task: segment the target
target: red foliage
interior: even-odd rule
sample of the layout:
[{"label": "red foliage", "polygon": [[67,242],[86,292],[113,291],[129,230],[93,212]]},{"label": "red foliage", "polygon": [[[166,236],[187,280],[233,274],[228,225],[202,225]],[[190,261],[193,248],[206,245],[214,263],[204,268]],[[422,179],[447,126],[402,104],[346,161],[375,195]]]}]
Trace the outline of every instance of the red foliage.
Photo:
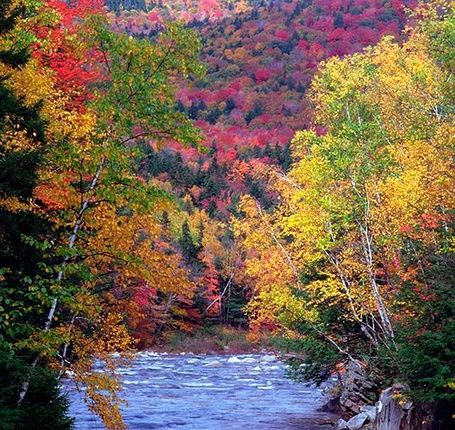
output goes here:
[{"label": "red foliage", "polygon": [[399,232],[408,234],[412,233],[413,229],[410,225],[406,224],[404,225],[403,225],[399,228]]},{"label": "red foliage", "polygon": [[238,155],[237,151],[233,148],[231,148],[226,152],[224,153],[222,159],[221,157],[221,161],[226,162],[227,162],[230,164],[236,160]]},{"label": "red foliage", "polygon": [[159,21],[159,14],[156,12],[152,11],[148,13],[148,18],[152,23],[158,21]]},{"label": "red foliage", "polygon": [[95,53],[81,50],[79,46],[74,46],[71,40],[71,36],[80,30],[80,25],[84,18],[91,14],[100,14],[105,13],[102,0],[81,0],[69,3],[59,0],[51,0],[47,3],[60,14],[60,23],[50,28],[36,28],[36,32],[42,36],[48,36],[52,50],[44,48],[35,50],[34,55],[40,62],[54,71],[54,79],[59,89],[66,93],[73,93],[70,109],[83,109],[83,102],[91,97],[87,87],[92,83],[101,80],[100,74],[88,59],[96,60]]},{"label": "red foliage", "polygon": [[441,225],[441,216],[439,216],[429,213],[425,213],[421,215],[421,224],[422,228],[431,230],[439,228]]},{"label": "red foliage", "polygon": [[342,28],[338,28],[333,31],[333,32],[329,34],[328,39],[329,42],[331,42],[335,40],[342,39],[344,36],[345,30]]},{"label": "red foliage", "polygon": [[264,69],[259,69],[255,71],[254,76],[256,82],[259,83],[263,83],[268,81],[273,72],[269,69],[266,69],[262,68]]},{"label": "red foliage", "polygon": [[[195,82],[191,88],[181,88],[177,96],[187,110],[193,102],[203,101],[206,106],[196,123],[204,135],[204,147],[214,147],[219,164],[226,164],[226,172],[220,182],[225,181],[219,196],[206,197],[203,183],[189,185],[184,192],[189,193],[194,201],[206,210],[215,208],[217,216],[228,216],[228,206],[234,196],[247,192],[248,188],[245,183],[253,164],[271,161],[262,155],[267,143],[271,148],[277,143],[283,146],[288,143],[296,131],[308,125],[310,116],[304,93],[319,63],[331,56],[351,54],[377,42],[386,33],[399,37],[399,27],[404,23],[396,21],[389,9],[400,9],[398,13],[403,18],[401,6],[405,1],[408,5],[415,0],[385,2],[381,0],[317,0],[303,3],[299,1],[265,3],[269,6],[255,6],[258,2],[232,2],[234,10],[223,10],[220,2],[209,0],[199,1],[188,1],[185,8],[172,8],[173,2],[168,2],[162,7],[157,5],[148,16],[149,25],[161,19],[183,18],[187,21],[202,20],[199,30],[207,44],[202,53],[202,60],[207,65],[208,75],[204,83]],[[219,291],[217,273],[213,266],[205,270],[203,299],[207,305],[214,302],[209,311],[217,314]],[[185,149],[182,156],[196,170],[207,172],[211,163],[210,156],[199,160],[200,154],[192,149]],[[121,17],[133,31],[142,22],[125,14]],[[240,3],[257,13],[241,13],[237,8]],[[429,228],[434,224],[434,220],[422,219],[420,224]],[[248,112],[253,112],[257,106],[255,117],[247,123],[245,119]],[[164,181],[172,179],[170,174],[162,173],[159,178]],[[214,120],[208,120],[217,108],[220,113]],[[319,126],[316,133],[325,134],[326,130]],[[403,226],[402,234],[408,233],[407,226]],[[191,305],[186,313],[191,320]],[[215,25],[209,24],[221,19],[225,20]],[[253,155],[263,160],[250,159]],[[233,103],[225,103],[229,98]]]},{"label": "red foliage", "polygon": [[157,290],[146,283],[142,281],[138,281],[137,286],[135,290],[132,298],[135,303],[140,307],[140,311],[144,311],[150,304],[152,302],[156,299],[157,295]]},{"label": "red foliage", "polygon": [[309,46],[308,42],[304,40],[299,40],[298,42],[298,46],[300,49],[307,50]]},{"label": "red foliage", "polygon": [[285,42],[287,42],[290,38],[291,35],[289,31],[286,31],[281,29],[277,29],[275,32],[275,37]]}]

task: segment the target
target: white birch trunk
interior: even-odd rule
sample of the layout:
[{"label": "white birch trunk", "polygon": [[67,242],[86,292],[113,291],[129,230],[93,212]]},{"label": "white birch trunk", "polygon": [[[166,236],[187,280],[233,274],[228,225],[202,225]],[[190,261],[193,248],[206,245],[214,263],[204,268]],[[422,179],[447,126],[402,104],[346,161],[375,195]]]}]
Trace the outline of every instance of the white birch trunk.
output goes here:
[{"label": "white birch trunk", "polygon": [[[79,229],[82,223],[84,214],[89,207],[91,195],[89,194],[83,202],[78,213],[68,245],[68,251],[75,247],[74,246],[76,242]],[[57,307],[58,303],[58,298],[54,297],[51,302],[51,306],[44,326],[44,332],[48,332],[50,330]],[[106,160],[103,156],[87,192],[88,194],[95,189],[104,166]],[[21,405],[27,393],[29,386],[29,377],[22,384],[21,390],[19,394],[18,406]],[[63,278],[65,268],[70,257],[66,255],[63,261],[57,276],[57,282],[60,283]],[[31,362],[30,371],[31,373],[36,367],[40,359],[39,355]],[[64,355],[61,360],[65,360]]]}]

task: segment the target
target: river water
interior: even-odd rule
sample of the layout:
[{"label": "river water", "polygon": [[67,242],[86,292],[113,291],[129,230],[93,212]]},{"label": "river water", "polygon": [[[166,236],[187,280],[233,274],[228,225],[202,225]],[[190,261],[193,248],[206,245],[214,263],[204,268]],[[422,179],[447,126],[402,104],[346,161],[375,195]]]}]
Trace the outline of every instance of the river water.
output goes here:
[{"label": "river water", "polygon": [[[132,367],[119,369],[124,388],[122,394],[130,405],[122,409],[125,421],[131,430],[153,429],[204,430],[323,430],[332,428],[331,423],[337,419],[332,415],[316,411],[321,403],[321,390],[313,386],[295,383],[285,377],[285,366],[272,355],[259,354],[233,355],[165,355],[145,352],[137,354]],[[71,414],[76,417],[76,430],[100,430],[104,429],[99,419],[88,411],[83,400],[83,395],[76,390],[70,380],[66,380],[64,386],[71,401]]]}]

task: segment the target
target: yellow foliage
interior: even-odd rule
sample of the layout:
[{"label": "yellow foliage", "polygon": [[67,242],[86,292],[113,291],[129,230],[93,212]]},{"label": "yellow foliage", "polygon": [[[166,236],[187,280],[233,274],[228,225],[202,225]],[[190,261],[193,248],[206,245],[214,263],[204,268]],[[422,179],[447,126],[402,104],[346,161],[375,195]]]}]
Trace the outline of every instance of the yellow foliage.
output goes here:
[{"label": "yellow foliage", "polygon": [[[241,221],[234,221],[234,233],[241,242],[247,256],[246,273],[254,282],[254,296],[248,307],[254,321],[268,321],[271,315],[290,329],[297,320],[317,322],[317,309],[332,307],[342,309],[343,319],[358,321],[374,338],[378,333],[367,321],[380,321],[387,337],[393,335],[389,306],[397,289],[396,279],[409,280],[417,275],[410,267],[405,274],[399,264],[400,251],[417,239],[427,244],[435,244],[440,238],[440,230],[454,206],[453,154],[455,137],[451,108],[443,106],[451,71],[446,71],[431,57],[425,36],[415,30],[408,41],[400,46],[389,38],[362,53],[342,58],[331,58],[320,66],[320,72],[313,80],[310,97],[315,106],[315,121],[326,128],[327,134],[320,136],[311,131],[297,132],[292,142],[294,163],[287,176],[262,168],[260,175],[279,196],[279,206],[271,213],[263,212],[251,196],[243,198],[238,208],[245,214]],[[317,278],[301,280],[308,272]]]}]

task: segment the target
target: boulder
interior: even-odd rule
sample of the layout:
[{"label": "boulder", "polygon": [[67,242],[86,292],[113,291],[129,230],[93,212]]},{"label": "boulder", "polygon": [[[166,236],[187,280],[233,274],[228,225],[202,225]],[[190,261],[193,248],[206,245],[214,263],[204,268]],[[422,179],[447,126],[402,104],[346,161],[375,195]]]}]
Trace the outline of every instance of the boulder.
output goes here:
[{"label": "boulder", "polygon": [[347,423],[344,419],[340,418],[336,423],[334,429],[335,430],[343,430],[348,429],[347,424]]},{"label": "boulder", "polygon": [[361,407],[371,405],[374,400],[376,400],[378,391],[376,385],[369,374],[367,374],[365,366],[359,361],[350,361],[345,366],[345,373],[341,374],[340,383],[341,387],[340,394],[340,406],[343,411],[349,414],[359,414]]},{"label": "boulder", "polygon": [[363,413],[353,416],[346,424],[348,429],[351,430],[357,430],[361,429],[363,425],[367,422],[368,418],[367,414]]},{"label": "boulder", "polygon": [[368,420],[372,422],[374,422],[376,419],[378,408],[375,406],[361,406],[360,408],[360,412],[364,413],[368,416]]},{"label": "boulder", "polygon": [[379,412],[376,424],[376,430],[400,430],[402,420],[405,414],[404,410],[399,403],[396,396],[399,388],[395,386],[394,387],[390,387],[383,391],[380,397],[380,401],[378,403],[378,410]]},{"label": "boulder", "polygon": [[254,363],[258,362],[258,360],[252,357],[247,357],[242,360],[243,363]]},{"label": "boulder", "polygon": [[276,356],[272,355],[266,355],[260,358],[260,362],[266,363],[270,363],[275,362],[278,360]]},{"label": "boulder", "polygon": [[[418,406],[407,400],[403,394],[404,388],[401,384],[394,384],[393,386],[386,389],[381,393],[380,399],[377,404],[378,414],[376,420],[376,425],[375,430],[428,430],[432,429],[435,422],[435,405],[427,404],[422,404]],[[443,427],[437,427],[442,429]]]},{"label": "boulder", "polygon": [[345,377],[345,384],[342,388],[343,391],[348,387],[348,394],[342,392],[341,397],[343,397],[343,410],[350,410],[349,415],[354,410],[358,409],[359,412],[346,422],[345,420],[341,419],[335,424],[335,430],[430,430],[434,428],[443,429],[450,428],[446,426],[433,427],[436,423],[436,405],[428,404],[415,405],[407,398],[405,388],[400,384],[395,384],[382,392],[375,406],[365,405],[360,405],[355,403],[355,395],[358,394],[358,386],[364,387],[359,378],[359,372],[355,371],[349,377]]}]

